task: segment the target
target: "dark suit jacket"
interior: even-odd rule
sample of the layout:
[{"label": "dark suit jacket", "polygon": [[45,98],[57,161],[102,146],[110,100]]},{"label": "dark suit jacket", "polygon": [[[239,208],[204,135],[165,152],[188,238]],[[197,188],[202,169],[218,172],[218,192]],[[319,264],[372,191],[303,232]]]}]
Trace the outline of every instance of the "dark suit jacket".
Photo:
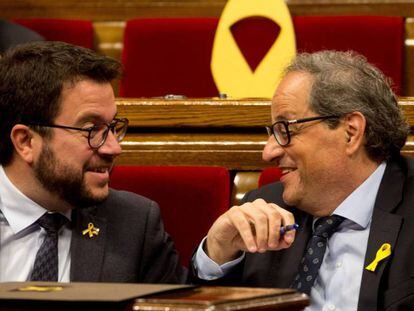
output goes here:
[{"label": "dark suit jacket", "polygon": [[[70,280],[81,282],[128,282],[151,283],[184,283],[186,278],[186,271],[181,267],[178,254],[170,237],[164,230],[159,209],[156,203],[141,196],[132,193],[110,189],[109,197],[100,205],[82,209],[74,209],[72,217],[71,265]],[[89,223],[93,223],[95,227],[99,228],[99,234],[91,238],[87,235],[83,235],[82,231],[86,229]]]},{"label": "dark suit jacket", "polygon": [[[389,162],[385,171],[376,200],[372,220],[364,266],[365,267],[374,260],[377,251],[383,243],[390,243],[392,247],[392,255],[380,263],[374,273],[364,269],[362,277],[358,308],[359,311],[393,310],[414,310],[414,163],[412,159],[399,158]],[[280,251],[271,251],[261,254],[246,254],[245,260],[228,275],[215,283],[221,284],[269,287],[290,287],[296,274],[308,240],[311,234],[311,226],[313,217],[294,208],[286,206],[281,199],[283,189],[280,183],[265,186],[248,194],[245,199],[249,202],[261,197],[268,202],[274,202],[283,207],[292,211],[295,215],[296,222],[300,225],[293,245],[288,249]],[[196,272],[192,271],[193,277]]]},{"label": "dark suit jacket", "polygon": [[18,24],[12,23],[4,20],[0,20],[0,54],[2,54],[8,49],[20,44],[35,41],[42,41],[45,39],[41,35],[29,29]]}]

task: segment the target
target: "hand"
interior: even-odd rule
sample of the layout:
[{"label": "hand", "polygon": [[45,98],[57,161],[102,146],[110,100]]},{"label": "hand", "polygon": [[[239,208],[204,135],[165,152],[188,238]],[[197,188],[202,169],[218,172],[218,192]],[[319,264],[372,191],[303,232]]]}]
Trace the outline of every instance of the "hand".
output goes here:
[{"label": "hand", "polygon": [[289,231],[280,237],[280,227],[295,223],[293,214],[275,204],[266,202],[262,199],[258,199],[253,202],[249,202],[239,206],[234,206],[216,220],[210,229],[207,236],[206,249],[207,255],[219,265],[235,259],[240,251],[244,251],[253,253],[258,252],[262,253],[268,250],[278,250],[288,248],[293,243],[295,236],[295,230]]}]

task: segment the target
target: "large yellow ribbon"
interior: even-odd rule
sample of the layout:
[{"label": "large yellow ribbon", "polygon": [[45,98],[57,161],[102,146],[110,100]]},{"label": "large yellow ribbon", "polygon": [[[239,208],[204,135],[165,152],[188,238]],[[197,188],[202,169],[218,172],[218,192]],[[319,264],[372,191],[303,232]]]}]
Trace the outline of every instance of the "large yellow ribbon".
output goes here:
[{"label": "large yellow ribbon", "polygon": [[[212,74],[217,87],[220,93],[224,93],[232,97],[257,97],[272,98],[274,92],[282,77],[283,70],[294,57],[296,53],[296,45],[294,28],[288,8],[284,0],[229,0],[226,5],[223,11],[216,31],[212,53],[211,66]],[[280,33],[277,39],[254,72],[250,68],[231,33],[230,27],[238,21],[252,16],[256,16],[268,18],[280,26]]]},{"label": "large yellow ribbon", "polygon": [[99,232],[100,229],[94,226],[93,223],[89,223],[88,226],[88,228],[82,231],[83,236],[84,235],[89,234],[89,238],[93,238],[94,235],[98,236]]},{"label": "large yellow ribbon", "polygon": [[388,243],[384,243],[378,250],[375,258],[365,269],[369,270],[370,271],[375,272],[376,269],[379,262],[383,260],[391,255],[391,245]]}]

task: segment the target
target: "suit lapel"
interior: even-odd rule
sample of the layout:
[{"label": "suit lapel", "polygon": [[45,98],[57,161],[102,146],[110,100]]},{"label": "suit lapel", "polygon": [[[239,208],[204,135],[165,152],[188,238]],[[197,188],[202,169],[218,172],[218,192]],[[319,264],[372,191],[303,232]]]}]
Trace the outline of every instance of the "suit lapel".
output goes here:
[{"label": "suit lapel", "polygon": [[[70,281],[84,281],[95,282],[100,281],[101,277],[106,237],[106,220],[102,218],[95,216],[94,213],[97,207],[73,210],[75,215],[73,221],[74,225],[72,233],[71,252],[71,262]],[[87,234],[83,234],[83,232],[91,222],[95,228],[99,228],[99,234],[92,237]]]},{"label": "suit lapel", "polygon": [[387,166],[384,176],[379,189],[373,213],[364,266],[362,277],[358,307],[358,310],[371,311],[377,310],[378,296],[380,282],[386,266],[392,255],[380,262],[374,272],[369,271],[364,268],[375,259],[378,249],[385,243],[391,244],[391,251],[392,253],[397,240],[402,222],[402,217],[392,213],[401,201],[402,197],[403,186],[405,181],[405,177],[401,170],[395,162],[390,162]]}]

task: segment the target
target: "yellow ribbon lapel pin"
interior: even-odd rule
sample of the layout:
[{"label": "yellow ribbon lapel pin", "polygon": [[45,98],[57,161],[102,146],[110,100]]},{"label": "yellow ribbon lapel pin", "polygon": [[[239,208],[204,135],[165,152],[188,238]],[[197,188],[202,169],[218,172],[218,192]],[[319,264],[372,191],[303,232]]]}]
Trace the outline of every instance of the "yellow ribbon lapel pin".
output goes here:
[{"label": "yellow ribbon lapel pin", "polygon": [[89,238],[93,238],[96,234],[96,237],[99,233],[100,229],[96,227],[95,227],[93,223],[89,223],[87,229],[83,230],[82,233],[84,235],[88,234],[89,236]]},{"label": "yellow ribbon lapel pin", "polygon": [[391,255],[391,245],[388,243],[384,243],[378,250],[375,258],[365,269],[369,271],[375,272],[376,269],[379,262],[383,260]]}]

